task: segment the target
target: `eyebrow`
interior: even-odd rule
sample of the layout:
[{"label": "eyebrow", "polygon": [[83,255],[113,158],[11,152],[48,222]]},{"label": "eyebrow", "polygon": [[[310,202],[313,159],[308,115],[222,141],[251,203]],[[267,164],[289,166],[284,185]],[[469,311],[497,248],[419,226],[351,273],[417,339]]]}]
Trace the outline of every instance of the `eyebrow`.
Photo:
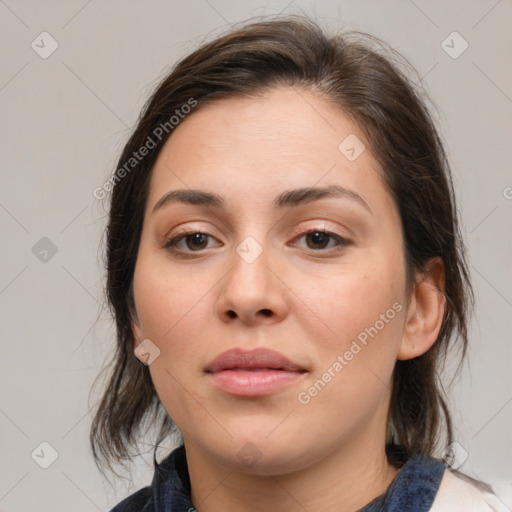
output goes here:
[{"label": "eyebrow", "polygon": [[[323,187],[311,187],[299,188],[285,191],[275,198],[273,206],[277,209],[290,208],[296,207],[310,202],[325,198],[345,198],[353,200],[358,203],[371,213],[373,213],[369,205],[359,194],[352,190],[339,185],[332,185]],[[178,189],[169,192],[162,196],[154,206],[151,214],[153,214],[165,205],[174,202],[179,202],[187,204],[221,208],[225,206],[225,200],[218,194],[204,190],[196,189]]]}]

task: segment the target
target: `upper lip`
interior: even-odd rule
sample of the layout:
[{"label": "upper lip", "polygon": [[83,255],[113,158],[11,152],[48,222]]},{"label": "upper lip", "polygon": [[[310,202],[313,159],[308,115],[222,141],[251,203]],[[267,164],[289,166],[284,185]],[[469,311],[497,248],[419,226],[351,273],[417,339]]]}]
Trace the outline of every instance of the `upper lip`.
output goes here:
[{"label": "upper lip", "polygon": [[238,349],[231,349],[221,354],[208,364],[205,370],[208,373],[216,373],[224,370],[237,369],[274,369],[293,372],[306,370],[283,355],[278,352],[272,350],[261,348],[249,351]]}]

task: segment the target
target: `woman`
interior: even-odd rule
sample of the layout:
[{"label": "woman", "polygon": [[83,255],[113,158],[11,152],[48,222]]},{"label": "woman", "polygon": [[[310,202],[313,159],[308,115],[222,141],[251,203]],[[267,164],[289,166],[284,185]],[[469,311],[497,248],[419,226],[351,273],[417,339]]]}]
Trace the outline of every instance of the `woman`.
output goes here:
[{"label": "woman", "polygon": [[109,463],[129,457],[144,422],[160,425],[157,445],[173,432],[180,433],[182,444],[157,464],[152,484],[122,501],[113,511],[211,511],[250,510],[383,511],[500,510],[490,490],[451,469],[435,456],[453,446],[452,424],[435,372],[453,342],[465,353],[471,289],[460,236],[450,173],[443,148],[427,109],[403,73],[367,41],[338,36],[329,37],[310,19],[288,17],[249,23],[203,46],[179,62],[149,100],[121,156],[114,180],[107,237],[108,298],[116,320],[118,345],[111,376],[91,429],[93,455]]}]

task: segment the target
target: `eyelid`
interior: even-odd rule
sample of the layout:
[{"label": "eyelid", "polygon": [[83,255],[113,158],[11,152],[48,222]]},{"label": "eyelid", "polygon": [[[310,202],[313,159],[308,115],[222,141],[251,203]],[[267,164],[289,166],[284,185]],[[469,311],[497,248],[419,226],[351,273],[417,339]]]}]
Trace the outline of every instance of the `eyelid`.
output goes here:
[{"label": "eyelid", "polygon": [[214,238],[219,238],[216,236],[210,233],[219,231],[216,228],[211,226],[209,222],[206,222],[206,225],[196,224],[197,221],[187,221],[174,226],[171,230],[167,230],[163,235],[159,235],[159,239],[162,240],[162,243],[166,243],[170,239],[175,238],[180,236],[184,236],[196,233],[202,233],[210,236]]}]

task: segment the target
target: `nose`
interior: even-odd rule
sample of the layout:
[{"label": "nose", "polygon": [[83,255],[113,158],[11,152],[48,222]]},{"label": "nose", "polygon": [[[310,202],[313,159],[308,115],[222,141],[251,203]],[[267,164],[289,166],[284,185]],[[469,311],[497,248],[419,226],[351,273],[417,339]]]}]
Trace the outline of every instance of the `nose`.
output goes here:
[{"label": "nose", "polygon": [[276,323],[283,320],[287,314],[286,286],[279,274],[279,268],[276,261],[271,261],[270,249],[264,249],[261,245],[256,249],[254,240],[246,246],[242,243],[232,257],[232,267],[222,281],[222,285],[217,304],[217,312],[223,322],[230,322],[239,321],[248,325],[252,325],[260,323],[269,324]]}]

